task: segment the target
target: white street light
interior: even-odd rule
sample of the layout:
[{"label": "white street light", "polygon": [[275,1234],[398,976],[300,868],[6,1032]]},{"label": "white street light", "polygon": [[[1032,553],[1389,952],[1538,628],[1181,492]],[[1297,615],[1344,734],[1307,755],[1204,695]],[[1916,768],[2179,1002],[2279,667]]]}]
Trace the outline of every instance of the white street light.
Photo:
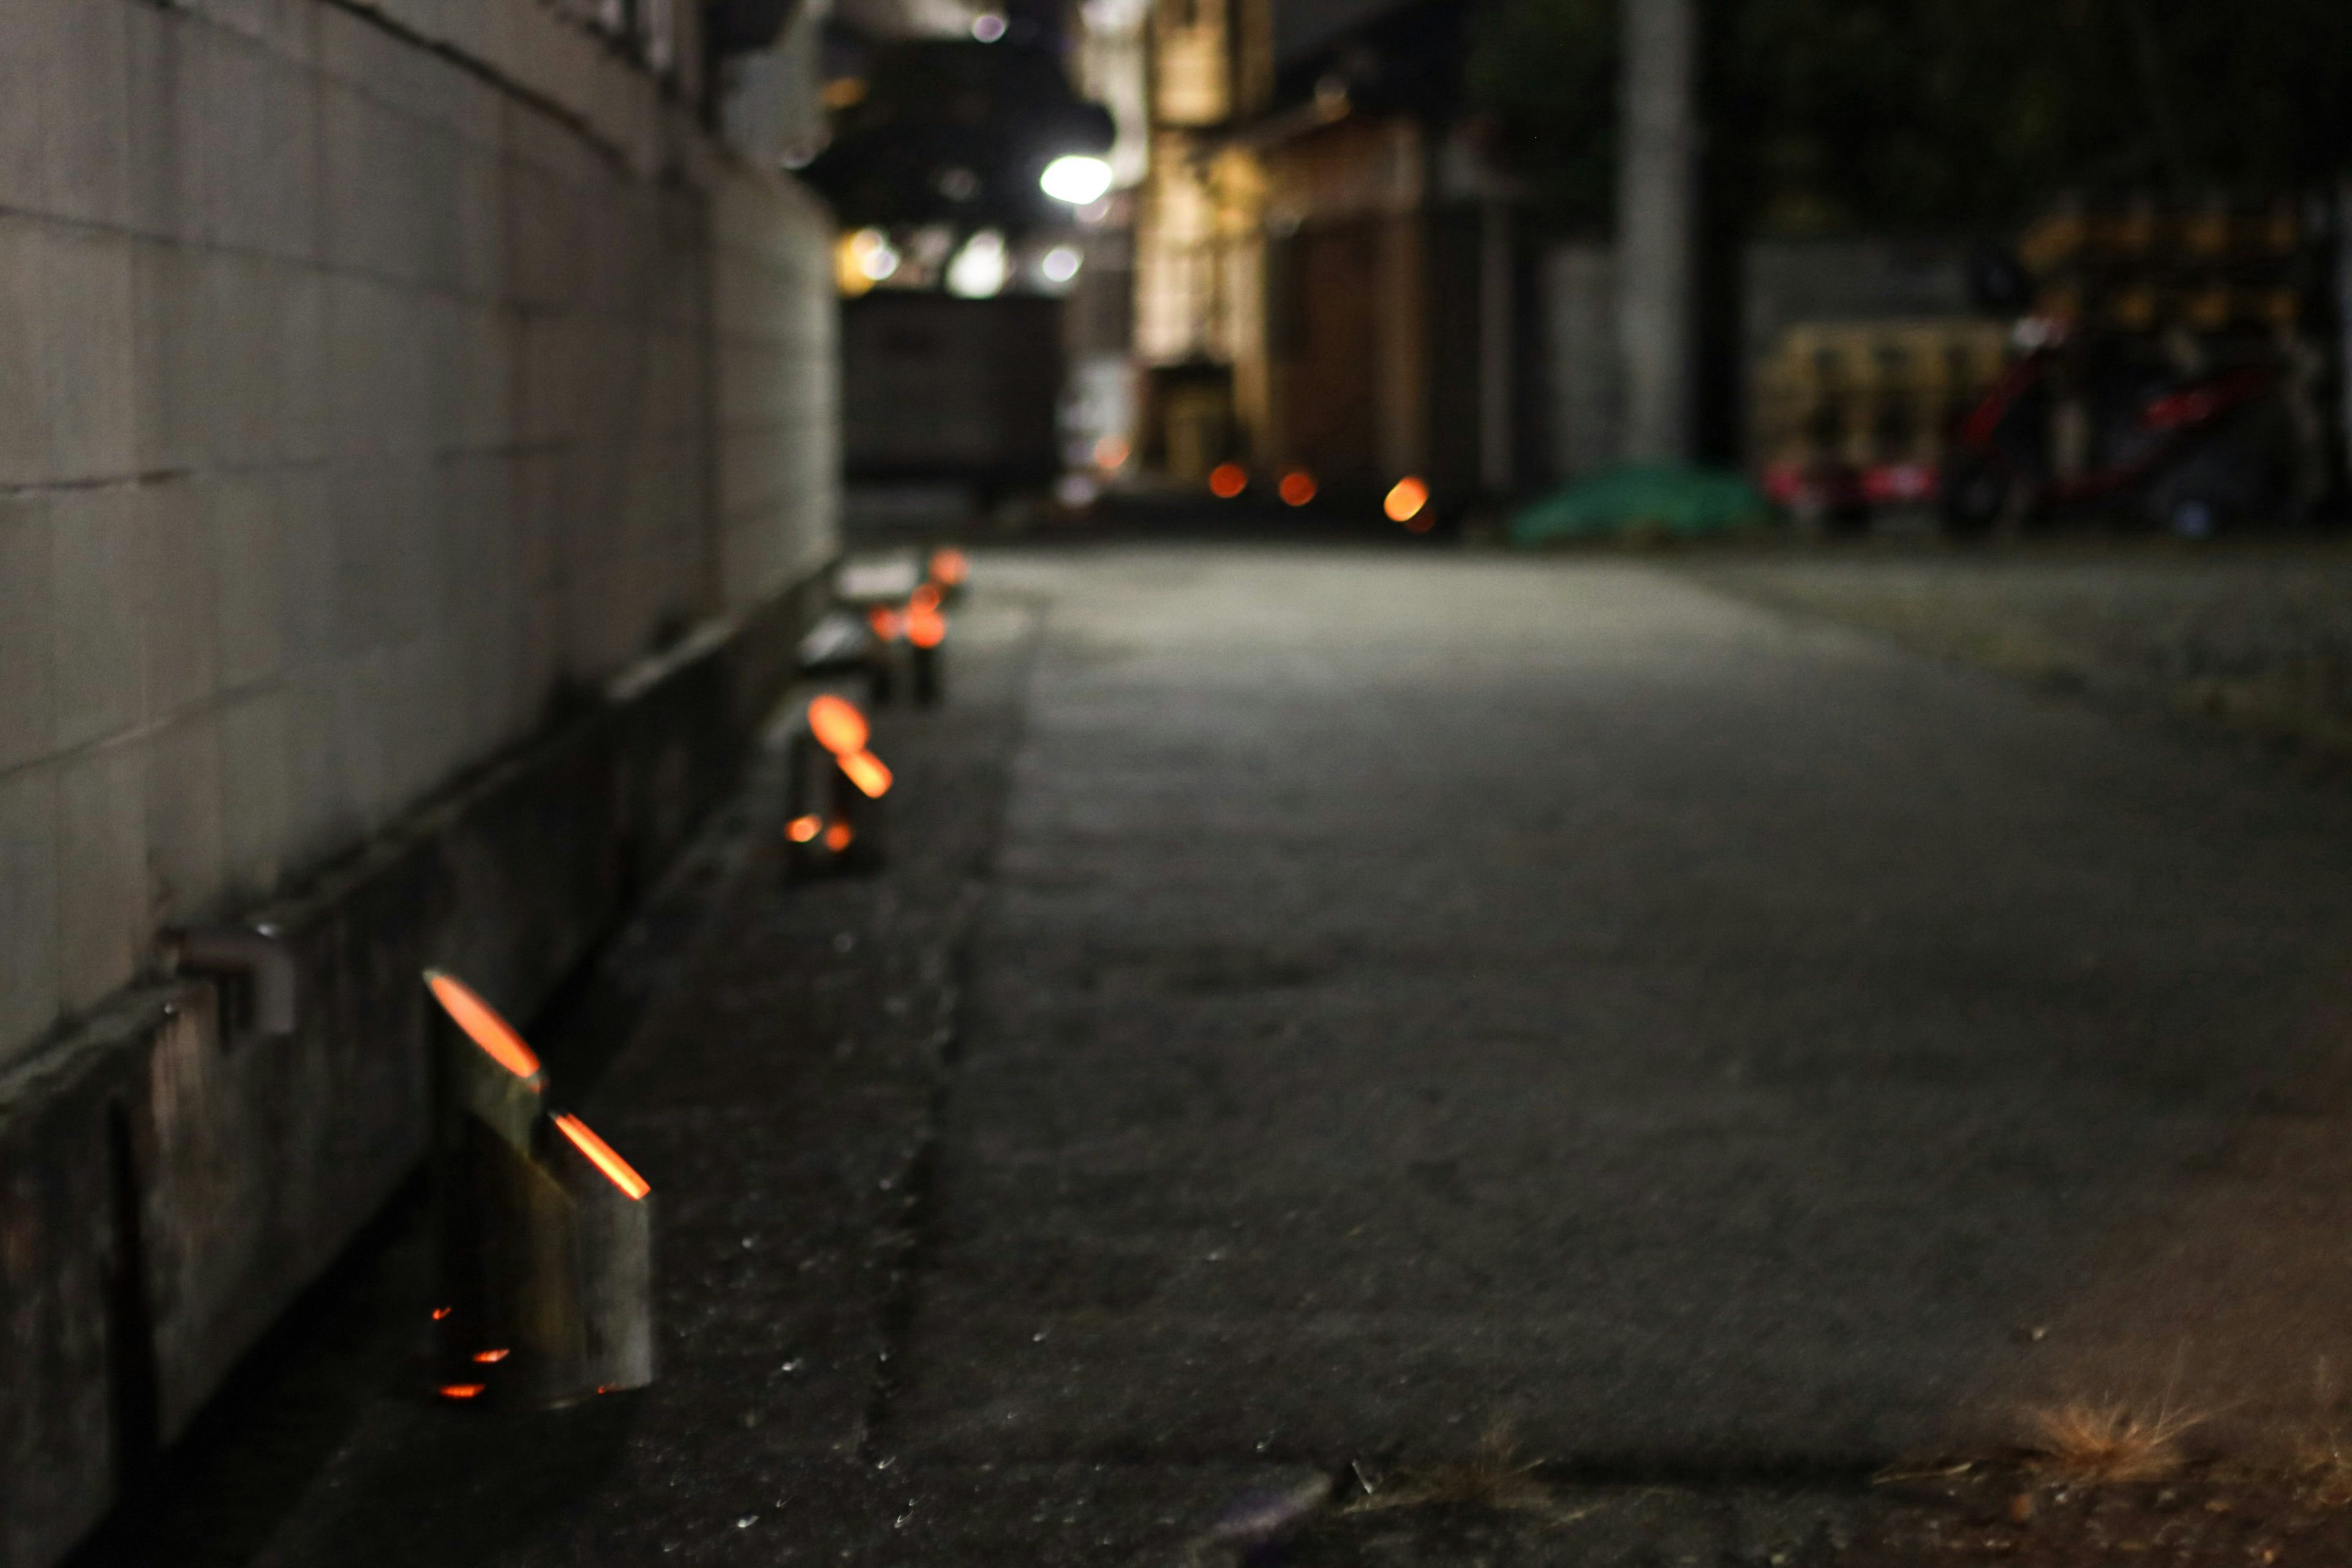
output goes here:
[{"label": "white street light", "polygon": [[1076,206],[1086,206],[1100,199],[1109,191],[1113,178],[1112,167],[1105,159],[1090,155],[1074,154],[1055,158],[1045,170],[1039,182],[1046,195]]}]

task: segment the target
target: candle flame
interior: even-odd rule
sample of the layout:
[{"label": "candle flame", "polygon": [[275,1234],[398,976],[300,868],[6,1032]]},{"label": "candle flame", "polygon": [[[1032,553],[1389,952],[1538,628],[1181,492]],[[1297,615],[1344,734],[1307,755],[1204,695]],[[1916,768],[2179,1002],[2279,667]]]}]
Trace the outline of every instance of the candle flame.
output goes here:
[{"label": "candle flame", "polygon": [[649,1184],[577,1117],[567,1113],[555,1115],[553,1121],[558,1129],[609,1179],[633,1201],[641,1200],[651,1191]]},{"label": "candle flame", "polygon": [[1412,527],[1424,510],[1431,496],[1427,485],[1418,478],[1409,477],[1401,480],[1389,491],[1384,503],[1385,513],[1391,521]]},{"label": "candle flame", "polygon": [[461,982],[443,972],[429,969],[425,975],[429,987],[446,1012],[478,1047],[518,1078],[530,1079],[538,1074],[541,1064],[517,1032],[496,1010]]},{"label": "candle flame", "polygon": [[821,694],[810,703],[808,713],[809,728],[821,745],[839,757],[863,752],[871,734],[866,719],[855,707],[839,697]]},{"label": "candle flame", "polygon": [[894,782],[891,770],[871,752],[860,750],[838,756],[838,764],[842,771],[861,792],[870,798],[879,799],[888,792]]}]

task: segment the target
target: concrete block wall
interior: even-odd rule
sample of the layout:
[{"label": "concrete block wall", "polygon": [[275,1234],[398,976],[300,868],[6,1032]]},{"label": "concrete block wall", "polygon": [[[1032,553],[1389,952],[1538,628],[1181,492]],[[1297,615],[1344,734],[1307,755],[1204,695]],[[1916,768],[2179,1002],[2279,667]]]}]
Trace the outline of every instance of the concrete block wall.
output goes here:
[{"label": "concrete block wall", "polygon": [[[105,1512],[152,1444],[172,1441],[262,1331],[418,1163],[431,1112],[421,965],[453,966],[520,1016],[538,1007],[723,791],[789,668],[835,541],[837,447],[829,214],[781,174],[754,168],[703,131],[689,5],[666,62],[595,35],[565,0],[6,0],[0,4],[0,1568],[48,1568]],[[162,927],[228,917],[268,921],[299,970],[296,1032],[263,1037],[232,1024],[215,980],[158,974]]]},{"label": "concrete block wall", "polygon": [[11,0],[0,9],[0,1068],[152,969],[159,928],[249,909],[380,831],[421,798],[541,728],[560,701],[707,617],[759,605],[815,570],[835,548],[829,217],[789,181],[745,168],[705,137],[687,102],[694,48],[665,80],[536,0]]}]

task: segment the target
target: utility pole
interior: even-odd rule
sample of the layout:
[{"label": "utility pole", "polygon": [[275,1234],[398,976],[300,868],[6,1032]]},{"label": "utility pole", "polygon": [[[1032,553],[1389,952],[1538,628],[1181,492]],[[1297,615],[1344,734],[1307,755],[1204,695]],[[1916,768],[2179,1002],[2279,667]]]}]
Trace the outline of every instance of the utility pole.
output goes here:
[{"label": "utility pole", "polygon": [[1623,0],[1624,70],[1622,108],[1622,152],[1617,207],[1616,286],[1625,407],[1622,458],[1633,462],[1672,462],[1693,457],[1694,191],[1696,136],[1693,99],[1696,49],[1695,0]]}]

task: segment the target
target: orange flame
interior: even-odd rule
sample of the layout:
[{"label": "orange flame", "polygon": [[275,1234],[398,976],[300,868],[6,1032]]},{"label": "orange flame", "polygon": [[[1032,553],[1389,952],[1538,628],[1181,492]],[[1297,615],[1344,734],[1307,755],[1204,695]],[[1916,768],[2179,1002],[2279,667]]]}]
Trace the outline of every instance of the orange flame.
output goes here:
[{"label": "orange flame", "polygon": [[970,569],[968,558],[961,551],[951,548],[942,548],[932,554],[929,574],[934,582],[950,587],[960,585],[967,580]]},{"label": "orange flame", "polygon": [[590,1161],[633,1201],[643,1199],[650,1192],[650,1185],[607,1144],[575,1116],[567,1113],[556,1115],[552,1120],[558,1128]]},{"label": "orange flame", "polygon": [[1399,481],[1388,493],[1384,504],[1385,514],[1392,521],[1409,527],[1420,517],[1427,505],[1430,496],[1427,485],[1418,478],[1408,477]]},{"label": "orange flame", "polygon": [[427,984],[446,1013],[475,1043],[500,1065],[519,1078],[529,1079],[538,1074],[541,1064],[510,1025],[481,998],[455,977],[435,969],[425,972]]},{"label": "orange flame", "polygon": [[886,641],[895,641],[903,632],[903,618],[898,612],[887,606],[877,605],[868,612],[869,626],[877,637]]},{"label": "orange flame", "polygon": [[1318,492],[1318,486],[1312,476],[1304,470],[1292,470],[1283,476],[1278,488],[1279,498],[1286,503],[1295,508],[1306,506],[1314,500]]},{"label": "orange flame", "polygon": [[478,1396],[485,1391],[486,1385],[478,1384],[442,1385],[437,1392],[445,1398],[455,1400],[470,1400]]},{"label": "orange flame", "polygon": [[803,844],[814,841],[823,830],[824,825],[821,817],[812,815],[796,817],[787,826],[786,836],[793,843]]},{"label": "orange flame", "polygon": [[472,1358],[475,1363],[487,1364],[496,1363],[507,1358],[511,1353],[508,1349],[500,1348],[476,1352]]},{"label": "orange flame", "polygon": [[888,767],[870,752],[860,750],[838,756],[838,764],[843,772],[860,791],[870,798],[879,799],[893,786],[893,776]]},{"label": "orange flame", "polygon": [[835,822],[825,831],[824,841],[827,848],[837,854],[846,850],[855,840],[855,829],[846,822]]},{"label": "orange flame", "polygon": [[1226,463],[1217,466],[1210,474],[1208,483],[1212,493],[1219,499],[1229,500],[1238,498],[1247,489],[1248,479],[1246,470],[1237,464]]},{"label": "orange flame", "polygon": [[936,608],[918,605],[909,612],[908,619],[908,640],[919,649],[929,649],[939,647],[946,638],[949,625],[944,617]]},{"label": "orange flame", "polygon": [[863,752],[871,734],[866,719],[851,703],[833,695],[820,695],[810,703],[807,716],[811,731],[821,745],[838,757]]}]

